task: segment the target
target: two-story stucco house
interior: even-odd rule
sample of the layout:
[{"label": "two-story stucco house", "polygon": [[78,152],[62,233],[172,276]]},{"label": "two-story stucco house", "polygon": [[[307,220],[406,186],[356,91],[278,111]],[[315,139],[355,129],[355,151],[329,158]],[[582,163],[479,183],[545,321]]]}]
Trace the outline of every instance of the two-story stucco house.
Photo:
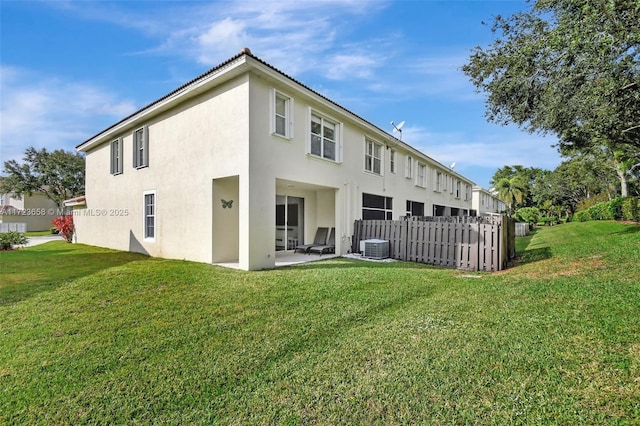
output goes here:
[{"label": "two-story stucco house", "polygon": [[41,231],[48,230],[53,226],[52,221],[61,214],[62,210],[50,199],[43,192],[35,192],[30,195],[26,194],[20,196],[16,196],[12,194],[0,194],[0,223],[10,224],[19,223],[24,223],[27,231]]},{"label": "two-story stucco house", "polygon": [[472,208],[472,182],[261,60],[245,49],[240,53],[80,144],[76,149],[86,153],[86,195],[66,204],[75,206],[76,240],[81,243],[141,252],[154,256],[212,263],[237,262],[240,269],[251,270],[274,267],[277,250],[292,250],[298,244],[312,241],[318,227],[335,227],[337,255],[349,252],[354,219],[395,219],[409,215],[468,215]]}]

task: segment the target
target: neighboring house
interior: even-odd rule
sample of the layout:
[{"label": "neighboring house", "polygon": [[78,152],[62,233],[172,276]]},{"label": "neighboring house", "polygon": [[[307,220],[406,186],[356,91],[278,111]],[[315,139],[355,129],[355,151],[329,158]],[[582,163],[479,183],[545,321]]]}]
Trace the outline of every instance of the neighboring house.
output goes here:
[{"label": "neighboring house", "polygon": [[434,160],[261,60],[245,48],[242,52],[78,145],[77,150],[86,153],[86,194],[65,204],[73,206],[77,242],[145,253],[154,256],[212,263],[237,262],[240,269],[251,270],[275,267],[276,250],[293,250],[297,244],[312,242],[318,227],[336,227],[336,254],[346,254],[350,249],[353,224],[355,219],[396,219],[410,215],[465,215],[471,213],[473,182]]},{"label": "neighboring house", "polygon": [[16,197],[9,194],[0,194],[0,223],[26,223],[26,231],[38,231],[49,230],[52,226],[52,220],[57,217],[60,210],[55,203],[47,197],[44,193],[35,192],[31,195],[25,195],[21,197]]},{"label": "neighboring house", "polygon": [[506,209],[506,204],[498,198],[497,194],[484,189],[478,186],[473,186],[473,209],[477,215],[498,214],[503,213]]}]

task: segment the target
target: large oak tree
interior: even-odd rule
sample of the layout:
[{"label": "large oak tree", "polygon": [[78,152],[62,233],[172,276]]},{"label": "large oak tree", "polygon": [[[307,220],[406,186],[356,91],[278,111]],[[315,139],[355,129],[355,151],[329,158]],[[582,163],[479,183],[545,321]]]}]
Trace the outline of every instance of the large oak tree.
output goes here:
[{"label": "large oak tree", "polygon": [[538,0],[531,3],[531,9],[508,17],[496,16],[491,29],[497,38],[488,48],[476,47],[462,69],[480,92],[486,93],[486,114],[489,121],[504,124],[514,123],[527,131],[557,135],[561,153],[568,154],[601,147],[612,153],[612,160],[616,161],[624,195],[627,177],[630,172],[629,159],[635,157],[640,150],[640,2],[636,0]]},{"label": "large oak tree", "polygon": [[30,146],[26,149],[22,164],[13,160],[4,162],[4,171],[5,175],[0,182],[0,193],[10,193],[18,196],[31,195],[35,192],[41,192],[56,203],[58,207],[62,207],[63,201],[83,194],[85,179],[85,159],[83,155],[62,150],[55,150],[50,152],[45,148],[38,150]]}]

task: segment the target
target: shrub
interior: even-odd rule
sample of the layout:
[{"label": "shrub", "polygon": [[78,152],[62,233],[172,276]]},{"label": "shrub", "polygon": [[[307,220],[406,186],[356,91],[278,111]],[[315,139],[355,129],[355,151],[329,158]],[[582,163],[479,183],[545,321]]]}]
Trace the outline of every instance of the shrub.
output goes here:
[{"label": "shrub", "polygon": [[625,220],[640,221],[640,203],[637,198],[631,197],[620,197],[610,201],[598,203],[584,210],[579,211],[574,214],[573,221],[604,220]]},{"label": "shrub", "polygon": [[54,227],[50,228],[51,235],[52,234],[58,234],[59,232],[59,230],[55,227]]},{"label": "shrub", "polygon": [[627,220],[640,222],[640,199],[633,197],[627,197],[622,200],[620,206],[622,220]]},{"label": "shrub", "polygon": [[74,231],[75,230],[73,222],[73,215],[65,215],[67,216],[62,216],[55,218],[52,222],[66,241],[70,243],[72,242]]},{"label": "shrub", "polygon": [[586,210],[593,206],[602,202],[605,202],[609,200],[609,196],[605,193],[601,193],[590,197],[583,200],[578,203],[576,207],[577,211],[581,211]]},{"label": "shrub", "polygon": [[0,250],[13,250],[15,245],[22,245],[27,243],[28,241],[27,237],[23,234],[19,233],[15,231],[10,231],[6,233],[0,233]]},{"label": "shrub", "polygon": [[584,210],[576,212],[573,216],[572,221],[581,222],[592,220],[589,210]]},{"label": "shrub", "polygon": [[540,222],[541,215],[540,210],[536,207],[525,207],[517,210],[515,216],[517,221],[524,222],[531,224],[535,224]]}]

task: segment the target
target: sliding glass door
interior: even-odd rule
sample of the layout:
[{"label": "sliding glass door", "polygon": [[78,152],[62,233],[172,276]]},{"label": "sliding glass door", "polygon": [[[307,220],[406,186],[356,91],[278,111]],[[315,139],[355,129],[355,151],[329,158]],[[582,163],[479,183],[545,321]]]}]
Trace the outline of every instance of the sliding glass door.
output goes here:
[{"label": "sliding glass door", "polygon": [[276,251],[295,250],[295,247],[302,243],[304,232],[304,199],[300,197],[289,196],[285,195],[276,195],[276,237],[275,241]]}]

